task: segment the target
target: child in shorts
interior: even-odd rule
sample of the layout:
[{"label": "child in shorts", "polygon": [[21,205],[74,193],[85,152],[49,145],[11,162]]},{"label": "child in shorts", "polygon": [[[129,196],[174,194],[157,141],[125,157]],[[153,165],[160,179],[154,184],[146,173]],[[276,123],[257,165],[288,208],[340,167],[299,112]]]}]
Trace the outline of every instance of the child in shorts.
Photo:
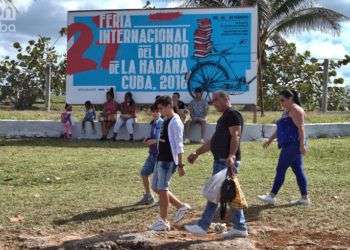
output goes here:
[{"label": "child in shorts", "polygon": [[149,146],[149,154],[140,173],[142,179],[145,192],[143,198],[137,204],[144,205],[150,205],[154,203],[154,199],[152,193],[151,193],[149,177],[154,171],[154,167],[157,161],[158,155],[158,146],[163,120],[160,116],[157,106],[152,104],[151,109],[153,119],[150,123],[151,127],[150,136],[144,140],[144,143]]},{"label": "child in shorts", "polygon": [[153,224],[149,226],[149,229],[153,231],[166,231],[170,230],[170,223],[167,221],[170,204],[177,208],[173,218],[173,223],[177,224],[186,216],[191,209],[190,205],[179,200],[170,190],[170,184],[173,174],[177,171],[180,177],[185,175],[184,165],[182,161],[184,151],[183,138],[184,126],[178,114],[174,113],[174,107],[173,102],[170,96],[162,96],[157,99],[156,103],[159,110],[164,119],[164,120],[160,134],[159,141],[157,162],[154,168],[152,179],[152,189],[158,194],[159,200],[159,216]]}]

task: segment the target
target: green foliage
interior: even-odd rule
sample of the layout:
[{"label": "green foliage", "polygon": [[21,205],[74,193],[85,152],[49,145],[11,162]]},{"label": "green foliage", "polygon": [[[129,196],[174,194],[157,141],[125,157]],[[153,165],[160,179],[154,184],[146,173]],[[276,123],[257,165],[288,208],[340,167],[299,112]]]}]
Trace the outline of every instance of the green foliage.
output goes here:
[{"label": "green foliage", "polygon": [[17,50],[17,54],[15,60],[7,56],[0,63],[0,82],[4,83],[0,87],[1,99],[9,99],[17,109],[23,109],[31,107],[38,98],[43,98],[44,96],[46,73],[50,62],[52,69],[52,89],[56,92],[60,92],[64,88],[64,84],[66,63],[57,53],[54,47],[50,47],[50,38],[45,37],[41,37],[36,41],[30,40],[27,45],[22,45],[16,41],[13,45],[13,48]]},{"label": "green foliage", "polygon": [[[304,52],[303,54],[297,53],[295,44],[288,44],[271,51],[267,54],[267,58],[264,69],[262,79],[264,87],[265,107],[269,110],[279,110],[279,102],[278,93],[285,88],[297,90],[301,95],[301,100],[305,108],[309,110],[314,110],[320,107],[322,93],[323,71],[323,63],[312,57],[309,51]],[[345,88],[337,84],[344,84],[344,79],[337,77],[337,69],[350,63],[350,56],[346,55],[344,59],[336,62],[330,60],[329,69],[329,75],[332,79],[332,83],[338,85],[332,85],[328,88],[329,98],[329,110],[344,110],[349,108],[347,101],[350,97]]]}]

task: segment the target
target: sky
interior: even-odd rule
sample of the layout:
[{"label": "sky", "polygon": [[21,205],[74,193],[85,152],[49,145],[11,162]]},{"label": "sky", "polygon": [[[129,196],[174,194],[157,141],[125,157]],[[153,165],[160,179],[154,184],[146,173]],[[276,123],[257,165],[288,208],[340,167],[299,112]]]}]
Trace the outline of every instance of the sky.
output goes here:
[{"label": "sky", "polygon": [[[18,10],[15,21],[11,22],[15,25],[16,32],[0,32],[0,57],[8,55],[12,56],[16,54],[12,47],[13,42],[25,42],[32,39],[36,39],[39,35],[52,37],[55,41],[59,36],[58,32],[61,27],[66,27],[67,11],[71,10],[98,9],[124,9],[141,8],[145,5],[145,0],[13,0]],[[317,58],[343,58],[345,54],[350,54],[350,23],[344,23],[341,35],[335,36],[318,32],[306,32],[287,37],[288,41],[296,43],[299,53],[307,50],[311,51],[312,55]],[[350,0],[316,0],[317,4],[336,10],[350,17]],[[338,72],[340,76],[344,77],[346,84],[350,86],[350,64]],[[179,3],[171,0],[158,0],[157,7],[174,7]],[[66,50],[66,43],[65,38],[61,38],[55,45],[58,51],[63,54]],[[1,5],[3,0],[0,0],[0,9]]]}]

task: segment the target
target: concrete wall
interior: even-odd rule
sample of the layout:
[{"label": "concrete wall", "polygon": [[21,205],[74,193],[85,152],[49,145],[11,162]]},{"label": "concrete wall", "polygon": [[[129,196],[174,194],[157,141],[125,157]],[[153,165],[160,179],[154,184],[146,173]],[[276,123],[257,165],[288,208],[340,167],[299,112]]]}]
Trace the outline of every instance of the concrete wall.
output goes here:
[{"label": "concrete wall", "polygon": [[[13,138],[18,138],[25,137],[30,138],[34,137],[57,138],[62,134],[63,128],[61,122],[51,121],[24,121],[0,120],[0,137]],[[346,136],[350,136],[350,123],[329,123],[325,124],[306,124],[306,130],[307,136],[312,138]],[[244,129],[243,137],[243,141],[252,141],[269,137],[275,129],[275,125],[269,124],[264,125],[260,124],[247,124]],[[87,131],[86,135],[81,133],[81,124],[76,122],[73,128],[73,137],[80,139],[97,139],[101,137],[101,130],[100,125],[97,121],[95,124],[97,132],[98,133],[94,134],[89,123],[86,124]],[[135,132],[134,137],[137,141],[148,137],[150,128],[149,124],[141,123],[135,124]],[[200,137],[200,129],[199,125],[191,127],[190,139],[194,141],[199,141]],[[208,124],[205,138],[210,138],[213,133],[214,133],[216,124]],[[122,140],[128,140],[128,135],[124,126],[117,137]],[[110,136],[113,135],[111,131]]]},{"label": "concrete wall", "polygon": [[[316,124],[305,124],[306,136],[309,138],[320,138],[335,137],[339,137],[350,136],[350,123],[320,123]],[[272,134],[276,129],[276,125],[270,124],[265,124],[267,125],[263,125],[262,132],[262,137],[267,138],[272,135]]]}]

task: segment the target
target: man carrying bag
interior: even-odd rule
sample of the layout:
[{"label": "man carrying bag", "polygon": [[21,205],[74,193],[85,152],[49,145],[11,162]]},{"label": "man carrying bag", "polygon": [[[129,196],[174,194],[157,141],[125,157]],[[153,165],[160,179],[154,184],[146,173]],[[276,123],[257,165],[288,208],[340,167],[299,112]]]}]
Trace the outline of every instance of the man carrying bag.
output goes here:
[{"label": "man carrying bag", "polygon": [[[193,164],[200,155],[205,153],[211,151],[214,157],[213,174],[214,175],[226,169],[233,175],[232,173],[236,173],[239,167],[241,155],[240,150],[240,140],[243,123],[243,119],[240,113],[232,108],[231,109],[230,98],[225,92],[220,91],[213,94],[213,103],[218,112],[222,113],[222,115],[217,122],[216,130],[210,141],[204,144],[188,157],[189,163]],[[218,205],[216,202],[208,201],[205,209],[200,220],[194,225],[186,225],[185,228],[190,233],[201,236],[206,234],[209,227],[215,215]],[[240,208],[234,211],[232,220],[233,228],[221,235],[225,238],[238,237],[247,237],[248,233],[243,210]]]}]

